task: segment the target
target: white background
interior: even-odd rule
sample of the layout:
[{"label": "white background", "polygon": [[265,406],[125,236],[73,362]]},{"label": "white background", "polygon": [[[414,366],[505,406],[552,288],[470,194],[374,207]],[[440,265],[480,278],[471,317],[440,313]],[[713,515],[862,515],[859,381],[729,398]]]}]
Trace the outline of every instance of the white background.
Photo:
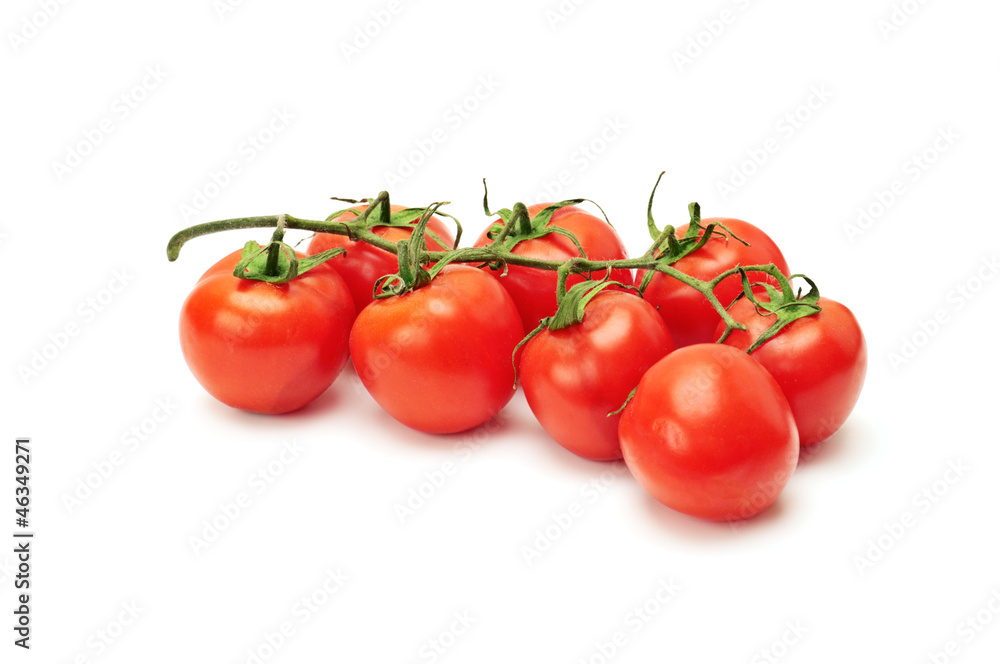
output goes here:
[{"label": "white background", "polygon": [[[13,436],[33,436],[33,649],[12,647],[12,544],[1,553],[3,662],[246,662],[251,648],[269,662],[374,661],[719,662],[782,662],[926,661],[936,652],[935,661],[994,662],[1000,649],[1000,590],[996,411],[996,255],[999,236],[995,207],[1000,6],[986,1],[909,3],[889,33],[893,2],[585,2],[553,20],[556,2],[403,1],[384,28],[388,0],[353,3],[247,1],[220,13],[221,3],[52,2],[48,19],[34,0],[7,0],[2,17],[3,142],[0,263],[6,276],[3,334],[3,538],[13,532]],[[738,216],[766,229],[791,263],[858,314],[870,346],[870,369],[862,399],[844,430],[804,459],[776,507],[738,528],[690,519],[657,505],[626,473],[606,475],[602,491],[582,488],[612,467],[576,459],[545,437],[519,393],[505,412],[503,429],[471,438],[422,436],[395,423],[363,392],[350,368],[313,406],[291,416],[267,418],[234,411],[209,398],[184,366],[177,338],[178,309],[197,276],[218,258],[267,232],[231,233],[193,241],[173,265],[165,259],[166,240],[181,227],[211,219],[283,212],[320,219],[338,206],[328,196],[363,197],[389,187],[397,203],[420,205],[447,199],[473,238],[483,227],[481,178],[488,177],[495,206],[585,195],[600,202],[635,253],[646,248],[645,204],[659,170],[668,171],[655,206],[659,224],[685,222],[687,202],[700,200],[706,216]],[[395,507],[450,462],[456,471],[402,524]],[[523,552],[575,501],[583,511],[530,565]],[[293,438],[303,450],[261,494],[254,478]],[[305,623],[298,603],[338,570],[348,578]],[[214,519],[226,527],[199,556],[190,543]],[[228,524],[220,509],[243,491],[251,502]],[[287,620],[295,631],[271,651],[266,640]],[[158,398],[177,407],[163,423],[151,421]],[[240,170],[219,188],[212,179],[231,160]],[[124,269],[128,285],[108,301],[108,283]],[[62,348],[48,347],[70,323],[80,329]],[[475,622],[456,638],[447,634],[462,612]],[[132,602],[141,614],[121,628],[122,604]],[[920,325],[943,310],[946,322],[926,335]],[[116,451],[121,461],[105,479],[95,474]],[[268,136],[275,110],[294,117]],[[773,148],[763,165],[743,164],[765,146]],[[147,440],[130,447],[132,427],[146,427]],[[644,623],[633,611],[645,604],[658,611]],[[752,174],[728,193],[735,168]],[[906,339],[921,346],[895,364]],[[858,227],[859,207],[879,214]]]}]

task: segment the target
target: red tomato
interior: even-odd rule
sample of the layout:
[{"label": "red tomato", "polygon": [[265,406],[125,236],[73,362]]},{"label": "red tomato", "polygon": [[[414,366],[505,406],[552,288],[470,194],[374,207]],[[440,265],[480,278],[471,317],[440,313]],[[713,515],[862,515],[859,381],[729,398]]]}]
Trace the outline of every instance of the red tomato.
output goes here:
[{"label": "red tomato", "polygon": [[[775,264],[783,274],[788,274],[788,266],[779,248],[763,231],[745,221],[726,218],[711,218],[701,220],[703,227],[713,223],[724,225],[751,245],[745,245],[734,239],[717,237],[710,239],[703,247],[674,263],[673,267],[695,278],[707,281],[738,265]],[[712,336],[720,320],[719,315],[700,292],[671,277],[658,272],[652,279],[644,293],[644,298],[656,307],[666,323],[678,347],[714,341],[718,338]],[[742,291],[740,275],[732,275],[717,286],[714,293],[724,306],[728,306]],[[753,281],[764,281],[764,273],[749,274]],[[687,230],[687,224],[676,231],[681,238]],[[640,270],[636,278],[640,283],[645,272]]]},{"label": "red tomato", "polygon": [[606,291],[600,293],[587,305],[582,322],[559,330],[544,330],[524,346],[519,363],[521,381],[528,404],[543,428],[561,445],[577,455],[594,460],[613,460],[622,458],[618,437],[619,414],[607,415],[621,407],[646,370],[674,348],[667,328],[653,307],[634,294]]},{"label": "red tomato", "polygon": [[766,509],[776,500],[797,465],[799,445],[792,412],[776,381],[761,365],[732,347],[716,344],[698,344],[672,352],[652,367],[643,377],[620,422],[620,439],[625,462],[641,485],[659,502],[683,513],[711,520],[731,520],[749,517]]},{"label": "red tomato", "polygon": [[[756,349],[751,354],[777,381],[790,405],[797,425],[801,446],[811,445],[827,439],[843,425],[857,402],[865,379],[867,364],[867,346],[858,321],[848,308],[836,301],[820,297],[817,304],[823,309],[819,313],[795,320]],[[744,297],[729,309],[734,318],[748,326],[748,331],[734,330],[724,343],[744,351],[775,321],[774,316],[760,316],[750,301]],[[758,300],[767,301],[767,294],[757,294]],[[716,336],[723,334],[724,325],[720,324]]]},{"label": "red tomato", "polygon": [[497,281],[478,269],[462,265],[449,265],[427,285],[402,295],[376,300],[359,314],[350,336],[350,350],[360,378],[376,402],[398,421],[414,429],[429,433],[454,433],[472,428],[489,420],[505,406],[515,392],[512,353],[524,334],[514,303]]},{"label": "red tomato", "polygon": [[[556,300],[557,278],[556,271],[510,265],[505,276],[499,271],[489,271],[503,285],[516,304],[525,330],[530,331],[538,326],[541,319],[555,313],[557,307]],[[575,236],[590,260],[614,260],[627,258],[627,254],[623,242],[614,229],[607,221],[590,214],[575,206],[567,206],[556,211],[548,224],[565,228]],[[581,255],[569,238],[556,234],[550,234],[543,237],[522,241],[513,248],[512,254],[561,262]],[[609,279],[628,285],[633,283],[631,270],[614,269]],[[528,213],[532,217],[551,204],[544,203],[528,206]],[[493,242],[487,237],[488,227],[477,240],[474,246],[483,247]],[[585,275],[571,275],[567,282],[567,288],[586,279]],[[606,271],[594,272],[594,279],[601,279]]]},{"label": "red tomato", "polygon": [[[311,241],[306,252],[311,256],[333,248],[341,247],[347,250],[345,254],[336,257],[331,261],[348,285],[358,313],[373,300],[374,284],[380,277],[398,272],[398,260],[396,255],[363,242],[354,242],[346,236],[318,232]],[[446,224],[436,216],[432,216],[426,227],[448,246],[443,247],[428,236],[427,245],[430,251],[450,250],[454,242],[454,236]],[[371,231],[391,242],[407,239],[412,235],[412,228],[388,226],[374,226]],[[349,221],[355,217],[346,212],[335,219],[335,221]],[[407,208],[397,205],[390,205],[392,212],[397,212]],[[367,206],[355,206],[354,210],[363,211]],[[377,215],[379,211],[375,209],[372,214]]]},{"label": "red tomato", "polygon": [[349,334],[355,315],[353,302],[345,282],[327,262],[283,285],[244,280],[231,275],[242,253],[237,251],[218,262],[203,275],[183,304],[180,321],[180,342],[185,359],[195,377],[212,396],[229,406],[259,413],[274,414],[289,412],[305,406],[323,393],[340,373],[347,361]]}]

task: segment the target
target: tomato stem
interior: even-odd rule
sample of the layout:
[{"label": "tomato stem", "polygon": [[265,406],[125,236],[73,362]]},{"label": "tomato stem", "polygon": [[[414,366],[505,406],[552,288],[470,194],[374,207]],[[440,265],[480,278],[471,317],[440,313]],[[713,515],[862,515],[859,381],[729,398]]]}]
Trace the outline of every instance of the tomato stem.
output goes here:
[{"label": "tomato stem", "polygon": [[[723,340],[735,329],[746,330],[745,326],[734,319],[716,296],[713,290],[730,275],[761,272],[774,277],[785,300],[794,299],[788,280],[774,264],[736,267],[706,282],[691,276],[671,265],[681,258],[702,247],[717,232],[715,223],[703,228],[700,224],[700,209],[696,202],[689,205],[690,225],[683,238],[678,238],[671,224],[658,233],[652,215],[652,195],[648,211],[648,220],[653,241],[648,251],[640,257],[615,260],[592,260],[583,255],[564,261],[553,261],[512,253],[509,241],[527,235],[534,236],[551,228],[541,228],[559,207],[584,201],[580,199],[554,204],[531,219],[526,206],[520,203],[499,212],[504,222],[491,243],[483,247],[454,249],[447,251],[427,251],[426,244],[427,222],[445,202],[408,210],[414,214],[420,212],[421,216],[409,241],[392,242],[373,232],[373,226],[390,224],[391,212],[388,192],[382,191],[374,199],[366,200],[368,206],[350,221],[333,221],[342,213],[336,213],[325,221],[307,220],[284,214],[230,219],[199,224],[176,233],[168,242],[167,253],[169,261],[176,260],[184,244],[194,238],[222,231],[276,227],[268,260],[268,271],[277,266],[278,254],[274,242],[280,242],[286,229],[345,235],[398,256],[400,271],[398,279],[381,280],[383,297],[420,287],[436,275],[444,265],[455,262],[488,265],[494,270],[512,265],[557,271],[557,295],[560,302],[566,297],[568,277],[572,274],[586,274],[608,270],[644,270],[648,273],[639,290],[644,288],[653,273],[658,272],[684,283],[702,294],[726,324]],[[488,201],[484,195],[484,209],[489,215]],[[436,264],[429,271],[423,267],[432,263]],[[377,209],[378,221],[370,219]],[[723,229],[731,237],[740,240],[727,229]]]}]

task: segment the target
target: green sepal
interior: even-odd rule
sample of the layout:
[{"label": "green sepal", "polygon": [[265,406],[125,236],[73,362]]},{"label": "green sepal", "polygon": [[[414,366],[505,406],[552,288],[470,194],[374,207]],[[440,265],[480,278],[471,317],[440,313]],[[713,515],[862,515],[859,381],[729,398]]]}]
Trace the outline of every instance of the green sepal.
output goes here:
[{"label": "green sepal", "polygon": [[[822,309],[818,302],[820,296],[818,287],[813,280],[803,274],[799,274],[778,278],[780,290],[768,282],[756,282],[751,284],[746,271],[740,267],[740,274],[744,292],[735,298],[734,303],[745,296],[754,306],[760,316],[774,316],[775,320],[754,342],[746,352],[751,353],[779,333],[782,329],[796,320],[820,313]],[[790,285],[790,279],[801,278],[808,283],[810,289],[804,296],[800,291],[797,296]],[[755,286],[763,286],[768,295],[768,301],[759,300],[753,291]],[[727,334],[719,341],[724,341]]]},{"label": "green sepal", "polygon": [[[406,228],[412,228],[416,227],[429,208],[407,208],[394,212],[390,212],[386,217],[385,210],[390,210],[389,206],[384,207],[380,206],[376,209],[380,212],[377,216],[371,213],[365,218],[366,227],[384,226]],[[463,232],[462,224],[457,218],[450,214],[436,209],[435,213],[453,220],[456,226],[455,240],[450,247],[433,231],[427,230],[426,235],[444,249],[456,249],[459,245]],[[368,210],[360,211],[352,208],[348,208],[333,213],[327,217],[325,221],[332,221],[344,214],[349,213],[354,215],[355,219],[363,216]],[[334,200],[352,203],[372,203],[375,199],[364,199],[357,201],[352,199],[334,198]]]},{"label": "green sepal", "polygon": [[606,278],[599,281],[583,281],[572,286],[561,299],[557,311],[549,320],[548,328],[553,331],[563,329],[582,322],[586,307],[600,292],[611,286],[617,286],[623,288],[633,288]]},{"label": "green sepal", "polygon": [[[664,265],[671,265],[701,248],[713,237],[731,238],[748,246],[750,245],[722,224],[702,225],[700,203],[691,202],[688,207],[689,220],[687,229],[683,237],[678,237],[674,226],[668,224],[661,230],[657,227],[652,210],[656,192],[664,174],[662,171],[655,184],[647,205],[647,225],[654,242],[647,255],[651,256]],[[647,270],[638,287],[644,293],[656,271]]]},{"label": "green sepal", "polygon": [[614,285],[635,291],[635,288],[610,280],[606,277],[600,281],[587,280],[574,285],[562,296],[556,313],[552,316],[541,319],[539,325],[525,336],[514,348],[511,359],[514,366],[515,378],[514,386],[517,386],[517,366],[516,357],[519,350],[533,338],[545,330],[557,331],[582,322],[586,307],[592,299],[606,288]]},{"label": "green sepal", "polygon": [[608,413],[606,417],[611,417],[619,414],[623,412],[630,402],[634,397],[637,391],[638,387],[637,386],[631,390],[631,391],[622,405],[617,409]]},{"label": "green sepal", "polygon": [[583,258],[588,258],[578,239],[569,231],[561,227],[549,225],[554,214],[562,208],[587,202],[591,203],[598,208],[608,224],[613,227],[603,208],[593,200],[584,198],[570,199],[554,203],[541,210],[532,218],[528,216],[527,207],[522,203],[516,203],[513,209],[503,208],[491,213],[488,201],[488,189],[484,178],[484,191],[483,208],[487,216],[499,216],[501,220],[492,224],[487,231],[486,237],[509,252],[522,241],[540,238],[553,233],[561,235],[570,239]]},{"label": "green sepal", "polygon": [[[241,254],[241,258],[234,269],[233,275],[241,279],[278,284],[286,283],[306,273],[310,270],[345,252],[344,248],[334,248],[315,255],[298,258],[293,248],[284,242],[272,242],[262,246],[251,240],[246,243]],[[278,251],[277,262],[272,275],[268,269],[268,260],[272,251]]]},{"label": "green sepal", "polygon": [[516,359],[518,351],[533,338],[547,329],[552,317],[546,317],[541,320],[538,326],[526,335],[515,347],[512,352],[511,359],[514,370],[514,387],[516,388],[518,380],[518,368]]},{"label": "green sepal", "polygon": [[[439,209],[446,202],[440,202],[420,209],[420,218],[416,225],[407,222],[406,226],[414,228],[410,238],[401,240],[396,245],[398,268],[398,274],[384,276],[376,281],[373,291],[373,298],[380,299],[395,296],[424,286],[439,272],[440,268],[432,274],[424,266],[427,249],[426,245],[427,225],[431,217],[438,213]],[[399,212],[411,213],[419,209],[413,208]]]}]

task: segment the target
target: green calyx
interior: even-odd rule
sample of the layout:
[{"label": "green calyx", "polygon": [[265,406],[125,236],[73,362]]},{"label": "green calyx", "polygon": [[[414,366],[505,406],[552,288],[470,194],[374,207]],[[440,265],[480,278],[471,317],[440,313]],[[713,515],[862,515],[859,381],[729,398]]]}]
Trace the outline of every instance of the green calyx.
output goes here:
[{"label": "green calyx", "polygon": [[581,323],[584,317],[586,307],[599,293],[612,286],[617,286],[621,288],[632,288],[606,278],[599,281],[584,281],[576,284],[570,288],[561,296],[556,313],[552,317],[545,319],[548,323],[548,329],[555,331]]},{"label": "green calyx", "polygon": [[[767,317],[774,316],[774,322],[756,339],[746,352],[751,353],[779,333],[782,329],[796,320],[819,313],[822,309],[818,302],[820,296],[818,287],[810,278],[802,274],[797,274],[787,278],[776,270],[771,275],[779,283],[779,289],[767,282],[757,282],[751,283],[745,269],[739,268],[744,291],[734,301],[734,303],[745,296],[755,307],[757,314]],[[801,278],[809,284],[810,290],[803,295],[801,289],[796,295],[790,284],[790,279]],[[766,302],[759,299],[753,289],[758,287],[763,287],[768,296]],[[719,341],[724,341],[732,330],[727,330]]]},{"label": "green calyx", "polygon": [[587,258],[586,253],[577,238],[569,231],[561,227],[549,225],[554,214],[562,208],[587,202],[594,204],[600,210],[606,221],[612,225],[603,209],[595,202],[589,199],[571,199],[552,204],[537,213],[534,217],[530,217],[527,207],[522,203],[517,203],[511,208],[502,208],[494,213],[490,211],[488,200],[488,191],[485,178],[483,182],[485,191],[483,202],[484,211],[487,216],[500,216],[501,221],[495,222],[487,232],[487,237],[491,239],[494,247],[510,251],[518,244],[526,240],[541,238],[551,234],[561,235],[569,239],[580,253],[580,257]]},{"label": "green calyx", "polygon": [[[713,237],[730,238],[749,246],[747,242],[743,240],[722,224],[702,225],[700,205],[695,201],[688,205],[689,224],[684,236],[678,237],[674,226],[668,224],[663,230],[658,229],[652,211],[655,194],[665,172],[661,172],[651,193],[647,208],[647,223],[650,235],[654,241],[646,255],[665,265],[671,265],[701,248]],[[644,292],[655,274],[653,271],[647,271],[639,287],[640,292]]]},{"label": "green calyx", "polygon": [[[362,211],[351,208],[336,211],[328,216],[325,221],[330,222],[346,214],[356,217],[350,222],[346,222],[349,228],[353,228],[356,234],[358,227],[370,230],[375,227],[380,226],[406,228],[415,228],[426,213],[429,208],[407,208],[393,212],[391,208],[388,192],[384,191],[373,199],[353,199],[332,197],[333,200],[355,204],[367,203],[368,207]],[[458,219],[447,213],[438,211],[437,213],[454,221],[456,228],[455,241],[450,246],[431,230],[424,230],[427,236],[445,250],[457,248],[462,237],[463,229]],[[358,237],[352,237],[356,242]]]},{"label": "green calyx", "polygon": [[427,225],[431,219],[446,202],[439,202],[421,210],[421,214],[416,224],[405,224],[414,229],[409,240],[400,240],[396,246],[399,270],[397,274],[385,276],[376,281],[373,294],[376,299],[381,299],[396,296],[416,289],[428,284],[444,266],[435,266],[433,273],[424,267],[427,262]]},{"label": "green calyx", "polygon": [[281,215],[270,243],[262,246],[252,240],[245,244],[240,260],[235,267],[232,275],[241,279],[278,284],[286,283],[344,252],[342,248],[331,249],[315,255],[298,258],[294,249],[283,241],[285,221],[284,215]]},{"label": "green calyx", "polygon": [[517,345],[512,352],[512,360],[515,372],[515,387],[517,383],[517,366],[516,357],[519,350],[532,339],[546,329],[553,331],[564,329],[582,323],[587,306],[599,293],[612,286],[617,286],[624,289],[637,290],[634,288],[606,278],[599,281],[587,280],[576,284],[567,290],[565,288],[565,279],[568,272],[560,269],[559,275],[560,281],[558,292],[558,308],[554,315],[542,319],[537,327],[526,335]]}]

